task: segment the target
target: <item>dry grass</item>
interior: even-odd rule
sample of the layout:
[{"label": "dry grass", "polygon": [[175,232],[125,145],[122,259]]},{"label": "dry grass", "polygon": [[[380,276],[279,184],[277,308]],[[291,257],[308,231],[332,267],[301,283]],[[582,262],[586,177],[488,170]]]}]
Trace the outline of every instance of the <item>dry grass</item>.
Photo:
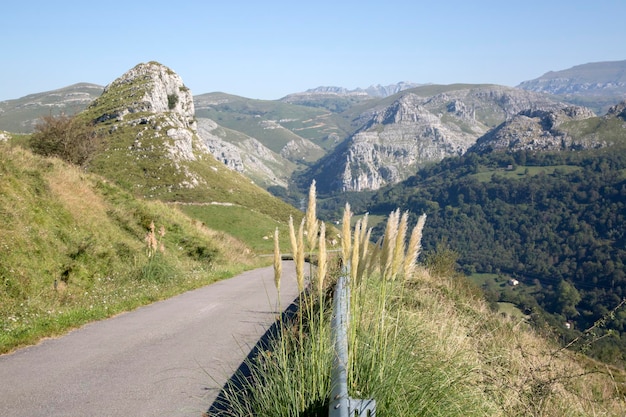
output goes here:
[{"label": "dry grass", "polygon": [[106,212],[110,208],[102,198],[94,191],[92,182],[89,178],[80,168],[73,166],[61,165],[60,161],[53,159],[49,160],[57,166],[48,177],[48,183],[55,196],[72,215],[76,223],[87,225],[96,225],[106,217]]}]

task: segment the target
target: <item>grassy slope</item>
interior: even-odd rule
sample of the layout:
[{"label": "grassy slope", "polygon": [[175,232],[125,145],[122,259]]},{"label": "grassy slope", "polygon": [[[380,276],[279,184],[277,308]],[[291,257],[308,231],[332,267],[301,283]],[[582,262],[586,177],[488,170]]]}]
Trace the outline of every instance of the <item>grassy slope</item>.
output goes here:
[{"label": "grassy slope", "polygon": [[[311,141],[327,150],[333,147],[334,143],[323,140],[330,134],[337,134],[342,138],[346,136],[348,127],[343,119],[336,116],[324,109],[287,103],[279,101],[256,100],[219,93],[212,93],[199,96],[196,99],[199,104],[196,113],[197,117],[207,117],[228,128],[235,129],[256,138],[273,151],[278,152],[291,140],[303,138]],[[267,125],[268,121],[276,122],[274,126]],[[203,105],[208,100],[211,104]]]},{"label": "grassy slope", "polygon": [[[263,237],[278,227],[285,231],[290,214],[299,219],[301,213],[254,184],[246,177],[228,169],[209,154],[196,152],[197,160],[174,162],[167,148],[173,141],[160,130],[168,127],[168,116],[136,111],[129,120],[144,118],[151,124],[124,123],[116,124],[111,120],[96,125],[104,134],[104,148],[95,155],[86,168],[90,174],[56,160],[36,157],[17,145],[27,145],[28,137],[18,137],[1,144],[0,171],[3,177],[0,186],[0,212],[5,223],[0,230],[0,281],[4,290],[0,295],[0,353],[44,337],[61,333],[72,327],[172,295],[231,275],[236,272],[269,261],[254,256],[256,251],[267,251]],[[149,86],[143,80],[111,90],[78,116],[89,121],[123,108],[128,99]],[[163,241],[166,253],[149,257],[144,242],[151,221],[166,231]],[[237,213],[237,222],[214,221],[229,218],[229,213]],[[213,201],[229,206],[213,206]],[[215,225],[218,229],[209,229],[205,225]],[[217,217],[215,207],[223,211]]]},{"label": "grassy slope", "polygon": [[[258,264],[248,246],[224,233],[211,230],[174,208],[159,202],[139,200],[101,177],[85,173],[58,160],[37,157],[21,148],[0,143],[0,260],[0,352],[5,352],[19,346],[36,342],[39,338],[58,334],[89,321],[103,318],[214,281]],[[162,240],[166,252],[148,259],[144,240],[151,221],[165,228],[166,233]]]}]

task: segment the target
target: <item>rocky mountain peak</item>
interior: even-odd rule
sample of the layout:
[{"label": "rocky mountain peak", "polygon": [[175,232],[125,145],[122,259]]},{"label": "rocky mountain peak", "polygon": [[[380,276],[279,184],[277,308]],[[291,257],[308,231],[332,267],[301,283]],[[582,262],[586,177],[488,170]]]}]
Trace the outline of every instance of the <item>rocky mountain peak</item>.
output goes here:
[{"label": "rocky mountain peak", "polygon": [[383,124],[385,125],[399,123],[415,123],[424,119],[431,122],[435,121],[436,117],[431,114],[422,106],[424,100],[414,94],[408,94],[404,95],[395,101],[388,107],[376,113],[369,123],[366,125],[366,129],[375,124]]},{"label": "rocky mountain peak", "polygon": [[96,112],[95,123],[116,123],[111,129],[117,129],[122,125],[133,126],[143,126],[136,134],[135,145],[140,148],[148,133],[152,136],[159,136],[162,129],[170,140],[163,142],[175,159],[184,160],[196,160],[193,148],[194,138],[197,134],[194,103],[191,91],[184,84],[180,76],[169,68],[157,62],[149,62],[139,64],[106,86],[101,96],[91,104],[90,111]]},{"label": "rocky mountain peak", "polygon": [[585,107],[575,106],[567,106],[559,109],[541,110],[525,110],[519,113],[511,119],[506,121],[477,140],[476,144],[469,149],[469,151],[481,153],[495,151],[517,151],[521,150],[542,151],[576,149],[603,146],[599,143],[587,143],[574,140],[566,131],[559,128],[563,123],[587,119],[596,116],[593,112]]},{"label": "rocky mountain peak", "polygon": [[617,117],[622,119],[626,121],[626,101],[623,101],[610,108],[607,114],[607,117]]},{"label": "rocky mountain peak", "polygon": [[[104,89],[103,96],[115,95],[117,100],[123,103],[114,115],[117,118],[123,118],[126,114],[143,112],[160,113],[173,113],[179,116],[185,127],[195,129],[193,125],[195,111],[193,99],[191,92],[184,84],[180,76],[169,68],[159,63],[153,61],[139,64],[115,80]],[[103,117],[113,117],[111,113]]]}]

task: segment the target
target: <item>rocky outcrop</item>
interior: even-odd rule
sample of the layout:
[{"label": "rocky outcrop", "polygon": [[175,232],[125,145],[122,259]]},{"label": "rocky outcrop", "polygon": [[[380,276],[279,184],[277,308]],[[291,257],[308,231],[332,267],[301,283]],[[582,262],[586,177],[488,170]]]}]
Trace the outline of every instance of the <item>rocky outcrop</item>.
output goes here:
[{"label": "rocky outcrop", "polygon": [[626,121],[626,101],[623,101],[618,104],[610,108],[606,116],[604,116],[608,118],[613,117],[619,118],[625,121]]},{"label": "rocky outcrop", "polygon": [[236,142],[230,142],[224,139],[227,134],[226,130],[210,119],[201,117],[198,121],[198,133],[203,143],[214,157],[231,169],[246,175],[261,185],[265,186],[276,185],[287,188],[288,184],[286,168],[290,166],[290,162],[275,153],[254,138],[238,133],[239,137]]},{"label": "rocky outcrop", "polygon": [[[362,126],[348,140],[345,145],[337,148],[337,155],[326,157],[311,169],[311,174],[321,187],[329,187],[322,191],[353,191],[374,190],[403,180],[425,164],[439,161],[448,156],[463,154],[483,135],[493,127],[506,120],[510,120],[521,111],[547,111],[564,107],[542,95],[500,86],[430,86],[425,90],[415,89],[400,95],[391,104],[370,110],[360,115],[359,122]],[[339,176],[335,178],[322,178],[327,174]],[[433,90],[438,93],[430,96]]]},{"label": "rocky outcrop", "polygon": [[307,159],[309,155],[314,154],[323,154],[324,150],[320,147],[312,142],[301,138],[291,140],[281,149],[280,154],[285,159],[292,161],[303,160]]},{"label": "rocky outcrop", "polygon": [[244,171],[244,164],[240,149],[234,145],[221,139],[221,138],[214,134],[214,132],[218,127],[217,123],[209,119],[203,118],[198,121],[198,133],[206,147],[213,156],[231,169],[243,173]]},{"label": "rocky outcrop", "polygon": [[473,152],[482,153],[496,151],[519,151],[523,150],[536,151],[549,151],[582,149],[603,146],[600,142],[590,142],[586,140],[577,140],[566,131],[559,128],[563,123],[587,119],[596,116],[593,112],[583,107],[571,106],[556,110],[528,110],[521,112],[510,120],[505,122],[477,140],[476,144],[469,149]]},{"label": "rocky outcrop", "polygon": [[141,149],[145,136],[160,136],[163,132],[169,140],[163,142],[174,159],[191,161],[196,159],[194,144],[196,129],[194,102],[191,92],[184,84],[180,76],[166,66],[156,62],[149,62],[138,65],[115,80],[105,88],[101,96],[92,103],[90,109],[99,109],[100,113],[95,119],[96,124],[113,122],[111,129],[117,129],[122,125],[139,128],[132,148]]},{"label": "rocky outcrop", "polygon": [[[202,165],[218,164],[198,135],[193,98],[191,92],[174,71],[157,62],[140,63],[109,84],[102,94],[80,115],[93,121],[97,130],[106,135],[105,148],[91,163],[91,169],[103,175],[118,178],[121,183],[132,184],[133,190],[147,197],[159,196],[168,199],[183,195],[190,189],[197,189],[207,184],[205,169],[197,169]],[[110,161],[120,161],[113,171]]]}]

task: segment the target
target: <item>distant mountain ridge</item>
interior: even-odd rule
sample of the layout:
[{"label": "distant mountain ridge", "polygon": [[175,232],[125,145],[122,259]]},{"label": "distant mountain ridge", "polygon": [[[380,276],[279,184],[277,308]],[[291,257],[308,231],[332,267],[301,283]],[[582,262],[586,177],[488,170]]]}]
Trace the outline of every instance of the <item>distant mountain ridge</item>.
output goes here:
[{"label": "distant mountain ridge", "polygon": [[[176,142],[186,147],[177,149],[191,157],[191,146],[202,147],[229,168],[243,174],[262,187],[289,189],[294,182],[305,186],[315,177],[320,189],[329,192],[373,190],[401,181],[421,167],[450,156],[463,154],[488,132],[493,134],[481,141],[482,146],[525,147],[531,149],[558,149],[557,138],[568,140],[560,128],[543,129],[553,116],[560,120],[559,112],[568,112],[567,108],[591,108],[598,114],[604,114],[618,102],[625,76],[626,61],[580,65],[567,70],[548,73],[538,79],[524,82],[517,88],[489,85],[452,84],[447,86],[406,82],[352,89],[341,87],[323,86],[292,94],[278,100],[258,100],[221,93],[210,93],[193,96],[194,110],[195,123],[193,133],[201,139]],[[29,133],[42,115],[77,113],[99,97],[103,87],[82,83],[61,89],[27,96],[20,99],[0,102],[0,130]],[[588,146],[593,140],[585,138],[568,146]],[[583,109],[570,114],[590,116]],[[116,118],[120,115],[105,113],[98,116]],[[607,91],[607,96],[599,97],[596,92]],[[554,95],[560,91],[569,91],[569,94]],[[145,109],[131,107],[138,113]],[[164,101],[160,107],[169,105]]]},{"label": "distant mountain ridge", "polygon": [[612,61],[591,63],[578,65],[568,69],[559,71],[550,71],[538,78],[520,83],[517,87],[525,90],[552,94],[556,95],[571,94],[584,95],[618,95],[622,94],[626,96],[626,60],[621,61]]},{"label": "distant mountain ridge", "polygon": [[373,190],[402,181],[426,164],[437,162],[448,156],[462,155],[483,135],[496,126],[512,118],[518,113],[527,109],[538,110],[556,110],[566,106],[543,95],[513,88],[493,85],[471,85],[460,84],[447,86],[429,85],[403,91],[382,101],[358,114],[359,128],[343,143],[301,175],[301,185],[316,179],[319,190],[326,193]]},{"label": "distant mountain ridge", "polygon": [[18,133],[30,133],[39,119],[43,116],[64,114],[71,115],[78,113],[88,106],[91,102],[101,95],[104,87],[96,84],[86,83],[77,83],[69,86],[45,92],[30,94],[20,98],[10,100],[0,101],[0,129]]},{"label": "distant mountain ridge", "polygon": [[379,84],[370,86],[364,89],[363,88],[349,89],[343,87],[327,86],[321,86],[313,89],[309,89],[302,93],[294,93],[289,96],[293,95],[310,94],[308,95],[323,94],[350,95],[362,96],[365,95],[372,97],[386,97],[408,89],[418,87],[424,84],[420,84],[409,82],[399,82],[397,83],[384,86]]}]

